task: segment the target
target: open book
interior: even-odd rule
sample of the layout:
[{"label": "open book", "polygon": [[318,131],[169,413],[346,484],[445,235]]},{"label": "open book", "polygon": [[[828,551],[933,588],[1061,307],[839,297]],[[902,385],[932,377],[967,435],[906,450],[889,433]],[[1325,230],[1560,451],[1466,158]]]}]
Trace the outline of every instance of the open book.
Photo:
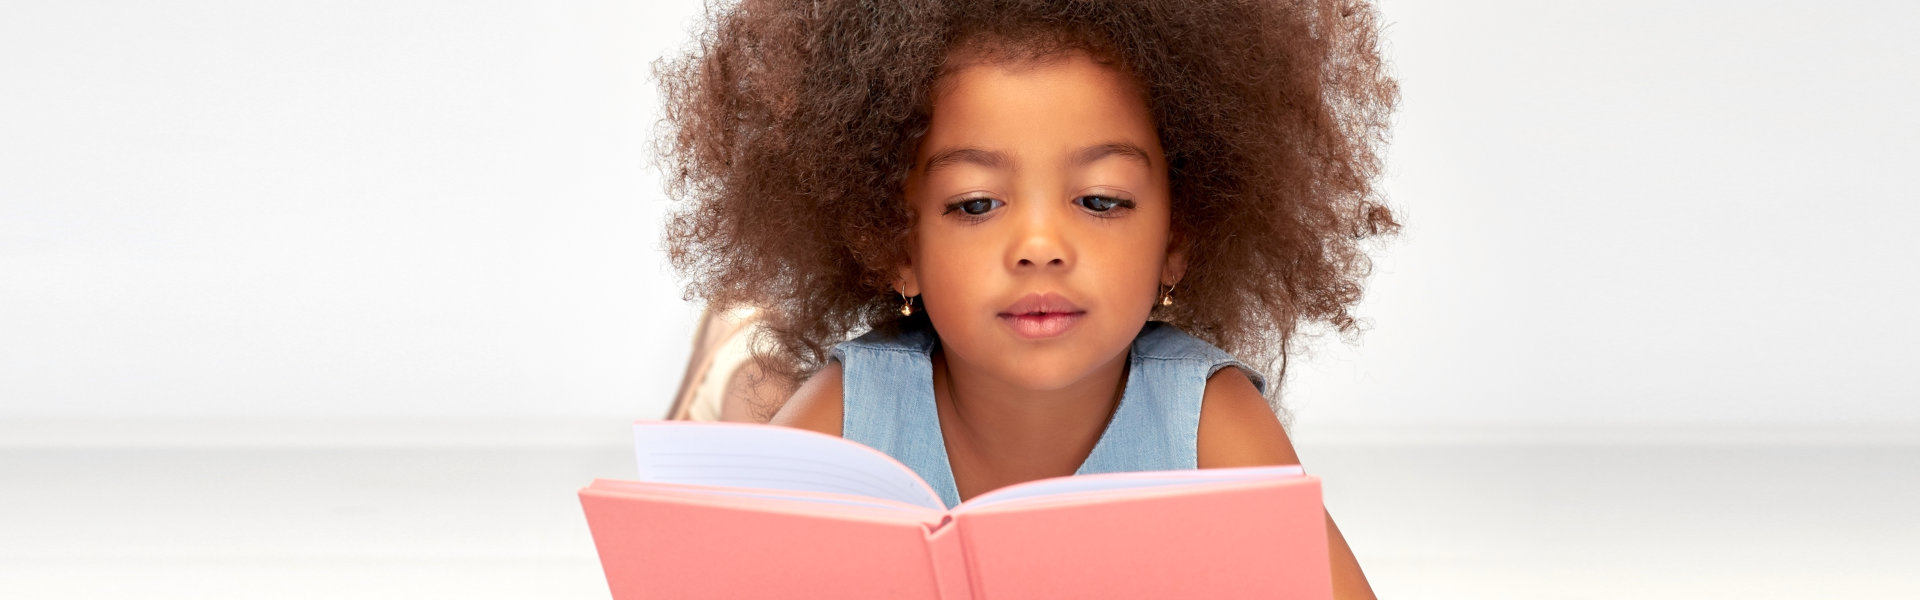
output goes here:
[{"label": "open book", "polygon": [[774,598],[1205,598],[1243,597],[1324,599],[1332,597],[1319,480],[1291,466],[1097,474],[1036,480],[981,494],[948,511],[931,487],[893,457],[858,443],[819,433],[771,425],[675,421],[642,421],[635,424],[640,481],[596,480],[578,492],[614,599],[709,597]]}]

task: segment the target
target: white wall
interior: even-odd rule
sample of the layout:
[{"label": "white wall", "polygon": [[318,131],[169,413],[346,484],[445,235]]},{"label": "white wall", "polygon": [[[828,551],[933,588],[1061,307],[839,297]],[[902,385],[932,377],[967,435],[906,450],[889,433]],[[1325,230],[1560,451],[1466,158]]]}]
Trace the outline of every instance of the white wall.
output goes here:
[{"label": "white wall", "polygon": [[351,3],[26,3],[0,24],[0,183],[0,388],[6,416],[458,416],[636,414],[657,411],[684,361],[693,315],[660,263],[660,185],[646,162],[656,100],[646,62],[685,40],[695,3],[593,2],[380,2]]},{"label": "white wall", "polygon": [[1920,314],[1920,246],[1911,233],[1920,216],[1920,196],[1911,180],[1920,147],[1920,39],[1912,35],[1920,4],[1888,1],[1801,3],[1714,1],[1531,2],[1514,0],[1431,2],[1396,0],[1384,6],[1405,97],[1387,186],[1409,227],[1380,263],[1365,311],[1376,327],[1354,349],[1333,342],[1300,382],[1302,421],[1643,422],[1775,423],[1920,421]]},{"label": "white wall", "polygon": [[[195,3],[25,3],[0,22],[0,214],[0,419],[123,417],[406,418],[648,416],[659,413],[677,382],[694,314],[661,262],[660,223],[666,205],[646,158],[656,102],[646,63],[684,40],[698,2]],[[1309,363],[1295,363],[1292,402],[1302,423],[1920,423],[1917,338],[1920,246],[1908,232],[1920,216],[1910,177],[1920,148],[1920,40],[1909,34],[1920,5],[1905,3],[1393,1],[1383,4],[1404,96],[1387,186],[1407,230],[1382,253],[1363,314],[1373,328],[1351,347],[1329,337]]]}]

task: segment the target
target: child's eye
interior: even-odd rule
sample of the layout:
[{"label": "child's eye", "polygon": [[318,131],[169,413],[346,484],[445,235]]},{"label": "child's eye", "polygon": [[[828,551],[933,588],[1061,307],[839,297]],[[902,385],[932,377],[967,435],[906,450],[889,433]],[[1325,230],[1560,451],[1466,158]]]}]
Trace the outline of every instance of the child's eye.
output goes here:
[{"label": "child's eye", "polygon": [[1134,203],[1129,200],[1104,196],[1090,195],[1076,198],[1076,203],[1095,213],[1106,213],[1115,208],[1134,208]]},{"label": "child's eye", "polygon": [[969,216],[981,216],[1005,203],[993,198],[970,198],[948,205],[942,214],[948,214],[958,210]]}]

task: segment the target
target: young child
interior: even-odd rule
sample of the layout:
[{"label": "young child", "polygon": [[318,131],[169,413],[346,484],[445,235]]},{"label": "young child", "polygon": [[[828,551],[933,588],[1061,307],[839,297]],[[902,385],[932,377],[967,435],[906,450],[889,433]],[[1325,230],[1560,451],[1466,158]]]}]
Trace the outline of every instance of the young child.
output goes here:
[{"label": "young child", "polygon": [[[1298,463],[1276,406],[1279,384],[1253,367],[1285,361],[1297,327],[1322,321],[1346,332],[1369,265],[1360,241],[1399,227],[1371,187],[1397,89],[1380,62],[1375,9],[1363,0],[1234,1],[748,0],[715,11],[695,53],[660,66],[670,131],[661,151],[674,195],[691,201],[669,224],[672,263],[710,307],[759,306],[768,338],[758,353],[761,370],[802,384],[771,421],[857,440],[896,457],[933,485],[949,505],[1005,485],[1068,474]],[[1328,517],[1336,597],[1373,597],[1350,550]]]}]

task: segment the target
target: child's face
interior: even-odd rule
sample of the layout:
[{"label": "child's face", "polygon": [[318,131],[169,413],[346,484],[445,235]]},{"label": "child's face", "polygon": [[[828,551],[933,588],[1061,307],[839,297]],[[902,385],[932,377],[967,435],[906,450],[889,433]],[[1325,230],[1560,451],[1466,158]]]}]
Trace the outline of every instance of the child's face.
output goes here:
[{"label": "child's face", "polygon": [[1084,380],[1096,370],[1117,364],[1158,300],[1161,286],[1177,281],[1183,267],[1183,254],[1169,251],[1170,196],[1166,162],[1142,92],[1127,75],[1077,54],[1033,65],[976,64],[947,75],[937,88],[929,129],[917,151],[905,194],[916,216],[909,243],[910,264],[901,270],[900,290],[907,295],[920,295],[951,363],[959,361],[1023,389],[1056,390]]}]

